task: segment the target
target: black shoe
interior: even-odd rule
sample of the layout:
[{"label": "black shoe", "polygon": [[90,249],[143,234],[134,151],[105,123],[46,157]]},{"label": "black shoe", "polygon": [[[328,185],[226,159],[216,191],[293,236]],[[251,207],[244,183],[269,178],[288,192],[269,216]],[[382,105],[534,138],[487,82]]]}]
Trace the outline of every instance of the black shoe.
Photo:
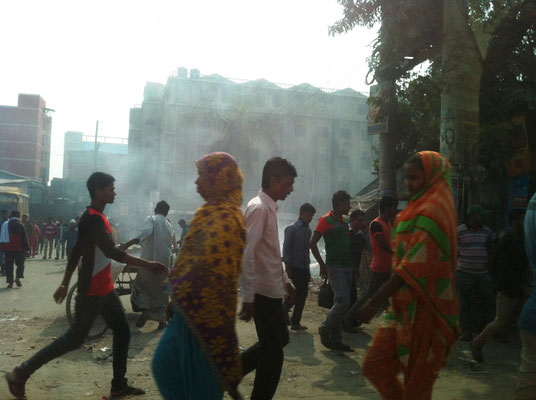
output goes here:
[{"label": "black shoe", "polygon": [[135,324],[136,327],[140,328],[144,326],[147,321],[147,318],[143,316],[140,316],[137,320]]},{"label": "black shoe", "polygon": [[111,390],[110,395],[111,399],[114,399],[128,396],[143,395],[146,393],[143,389],[132,387],[134,386],[127,385],[121,389],[117,390]]},{"label": "black shoe", "polygon": [[22,285],[19,279],[17,278],[15,281],[15,282],[18,287],[21,287]]},{"label": "black shoe", "polygon": [[353,327],[349,327],[345,325],[344,324],[342,330],[348,333],[355,334],[359,332],[359,329]]},{"label": "black shoe", "polygon": [[470,347],[472,356],[475,361],[482,363],[484,362],[484,359],[483,350],[481,346],[476,346],[473,339],[470,342]]},{"label": "black shoe", "polygon": [[10,393],[18,400],[26,400],[25,391],[25,387],[26,379],[19,377],[15,370],[9,374],[9,372],[5,374],[5,378],[7,382]]},{"label": "black shoe", "polygon": [[355,352],[355,350],[351,347],[348,345],[341,342],[337,342],[339,343],[332,343],[331,347],[333,350],[337,350],[345,352]]},{"label": "black shoe", "polygon": [[332,348],[332,344],[329,333],[323,328],[321,327],[319,327],[318,331],[319,333],[322,345],[327,348],[330,349]]},{"label": "black shoe", "polygon": [[9,289],[13,288],[13,283],[11,283],[7,285],[8,290]]},{"label": "black shoe", "polygon": [[462,341],[466,341],[467,342],[471,341],[472,337],[472,334],[468,332],[464,332],[460,335],[459,339]]},{"label": "black shoe", "polygon": [[59,260],[59,257],[55,257],[55,260]]},{"label": "black shoe", "polygon": [[157,329],[157,330],[161,330],[165,329],[166,325],[166,323],[164,322],[159,322]]},{"label": "black shoe", "polygon": [[302,330],[306,330],[309,329],[305,326],[298,323],[299,324],[291,324],[291,328],[289,329],[296,331]]}]

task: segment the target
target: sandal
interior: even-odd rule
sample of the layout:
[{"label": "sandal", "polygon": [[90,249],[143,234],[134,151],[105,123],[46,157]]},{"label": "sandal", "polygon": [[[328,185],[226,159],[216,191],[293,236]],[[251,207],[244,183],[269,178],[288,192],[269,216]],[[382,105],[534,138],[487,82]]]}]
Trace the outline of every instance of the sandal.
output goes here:
[{"label": "sandal", "polygon": [[7,382],[10,393],[18,400],[25,400],[26,398],[25,391],[25,387],[26,379],[22,379],[16,376],[14,372],[9,373],[9,372],[5,374],[5,378]]},{"label": "sandal", "polygon": [[127,396],[144,395],[145,391],[143,389],[137,388],[129,385],[125,385],[122,389],[118,390],[111,390],[110,395],[111,399],[114,399],[123,397]]}]

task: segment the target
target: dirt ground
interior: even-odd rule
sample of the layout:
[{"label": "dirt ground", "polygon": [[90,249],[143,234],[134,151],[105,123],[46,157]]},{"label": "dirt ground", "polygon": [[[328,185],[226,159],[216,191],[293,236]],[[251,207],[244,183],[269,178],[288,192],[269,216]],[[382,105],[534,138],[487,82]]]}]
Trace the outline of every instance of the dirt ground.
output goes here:
[{"label": "dirt ground", "polygon": [[[285,361],[276,399],[380,399],[375,390],[361,375],[360,366],[377,325],[377,319],[360,334],[345,334],[344,341],[356,348],[356,352],[343,354],[327,350],[320,345],[317,329],[327,311],[316,306],[314,288],[305,309],[302,323],[309,327],[309,331],[291,332],[289,345],[285,349]],[[64,332],[68,326],[64,304],[56,305],[51,297],[62,278],[65,264],[59,261],[35,259],[28,261],[22,288],[6,289],[3,283],[0,289],[0,371],[2,375]],[[458,341],[447,365],[442,371],[434,389],[434,399],[490,399],[503,400],[512,398],[519,363],[520,343],[516,333],[510,335],[511,343],[505,345],[492,341],[485,348],[487,363],[482,367],[468,361],[468,343]],[[109,331],[100,339],[86,342],[80,349],[51,362],[36,372],[27,383],[28,399],[102,399],[108,395],[112,370],[110,352],[112,336]],[[138,314],[133,313],[127,296],[122,296],[131,326],[132,336],[129,355],[128,376],[130,382],[145,389],[148,393],[138,399],[159,399],[159,394],[151,375],[150,365],[153,353],[162,333],[156,330],[157,323],[151,322],[140,330],[133,325]],[[253,323],[237,322],[241,347],[247,347],[255,342],[256,337]],[[254,375],[244,378],[239,390],[249,399]],[[0,384],[0,399],[11,399],[4,380]]]}]

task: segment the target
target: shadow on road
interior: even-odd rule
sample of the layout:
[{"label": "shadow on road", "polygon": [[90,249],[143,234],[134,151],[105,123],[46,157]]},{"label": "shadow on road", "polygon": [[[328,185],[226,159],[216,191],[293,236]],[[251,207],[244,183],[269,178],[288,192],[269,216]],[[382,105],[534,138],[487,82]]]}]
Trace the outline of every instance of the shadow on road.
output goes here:
[{"label": "shadow on road", "polygon": [[288,345],[284,348],[285,356],[290,357],[298,357],[303,364],[312,366],[321,364],[321,360],[314,356],[315,350],[314,336],[307,332],[306,331],[294,332],[291,331],[290,336],[290,341]]},{"label": "shadow on road", "polygon": [[[366,384],[365,378],[361,374],[361,369],[357,360],[348,356],[344,353],[326,350],[321,352],[325,357],[333,361],[334,365],[329,372],[325,374],[317,381],[312,383],[312,385],[326,391],[335,392],[345,392],[350,395],[357,395],[361,393]],[[353,381],[353,385],[348,385],[349,378]]]}]

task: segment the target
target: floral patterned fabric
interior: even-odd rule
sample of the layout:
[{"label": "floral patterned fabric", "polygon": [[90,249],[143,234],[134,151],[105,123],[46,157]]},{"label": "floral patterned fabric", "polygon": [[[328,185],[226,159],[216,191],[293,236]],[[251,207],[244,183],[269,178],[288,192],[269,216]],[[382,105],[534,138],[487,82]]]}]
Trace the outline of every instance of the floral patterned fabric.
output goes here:
[{"label": "floral patterned fabric", "polygon": [[198,181],[199,191],[206,202],[196,213],[191,223],[189,231],[184,240],[182,249],[170,274],[171,295],[175,306],[196,338],[207,356],[224,391],[229,391],[232,397],[238,397],[236,389],[242,375],[242,371],[235,325],[236,318],[238,277],[241,272],[242,253],[245,245],[245,229],[241,209],[243,176],[235,160],[228,153],[211,153],[196,162],[200,177]]}]

